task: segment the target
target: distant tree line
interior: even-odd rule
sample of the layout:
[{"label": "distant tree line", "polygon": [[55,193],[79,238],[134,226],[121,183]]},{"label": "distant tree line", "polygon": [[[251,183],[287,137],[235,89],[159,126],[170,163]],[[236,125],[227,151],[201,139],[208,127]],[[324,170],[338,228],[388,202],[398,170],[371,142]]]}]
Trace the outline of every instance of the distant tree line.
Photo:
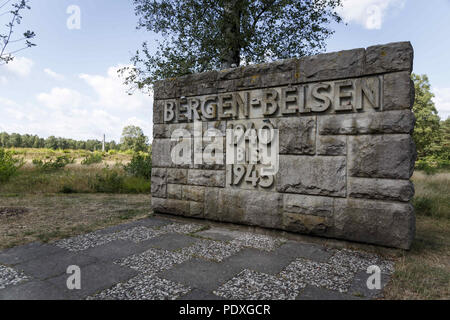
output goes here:
[{"label": "distant tree line", "polygon": [[[24,134],[23,135],[16,133],[9,134],[5,132],[0,132],[0,148],[44,148],[56,150],[59,149],[65,150],[70,149],[79,150],[98,151],[102,151],[102,141],[98,140],[88,140],[84,141],[52,136],[45,139],[36,135]],[[105,151],[114,150],[126,150],[141,151],[145,152],[150,150],[148,139],[144,134],[141,128],[134,126],[128,126],[123,129],[121,141],[120,143],[116,143],[115,141],[105,142]]]},{"label": "distant tree line", "polygon": [[[93,140],[81,141],[77,140],[51,136],[46,139],[40,137],[36,135],[24,134],[23,135],[16,133],[9,134],[3,131],[0,135],[0,147],[9,148],[46,148],[55,150],[58,149],[73,149],[94,151],[95,150],[102,150],[102,141],[98,140]],[[104,143],[106,151],[111,150],[120,150],[120,144],[118,144],[114,141]]]}]

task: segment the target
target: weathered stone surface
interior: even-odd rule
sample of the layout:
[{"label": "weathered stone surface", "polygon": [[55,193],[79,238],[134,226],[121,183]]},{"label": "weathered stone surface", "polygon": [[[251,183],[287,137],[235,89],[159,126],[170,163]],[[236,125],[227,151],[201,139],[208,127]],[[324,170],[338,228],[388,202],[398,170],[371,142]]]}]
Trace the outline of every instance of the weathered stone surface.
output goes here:
[{"label": "weathered stone surface", "polygon": [[179,96],[190,96],[208,94],[213,94],[218,92],[217,87],[217,81],[218,71],[209,71],[202,73],[196,74],[192,74],[184,76],[177,78],[178,82],[177,84],[179,88]]},{"label": "weathered stone surface", "polygon": [[[266,227],[301,233],[365,242],[408,249],[414,235],[414,215],[409,203],[415,190],[409,179],[413,171],[416,153],[411,136],[416,120],[411,110],[414,97],[414,87],[410,79],[414,51],[409,42],[403,42],[287,60],[189,75],[155,83],[154,124],[152,192],[156,211],[186,216]],[[262,143],[261,129],[276,128],[275,139]],[[201,121],[202,142],[194,141],[194,128],[197,121]],[[176,129],[184,129],[187,136],[177,141],[170,138]],[[272,165],[261,162],[261,154],[271,155]],[[214,163],[206,163],[208,153],[221,160]],[[214,128],[220,139],[209,139]],[[239,131],[232,136],[226,131],[235,129]],[[183,156],[187,162],[174,163]],[[266,150],[259,149],[264,145],[271,146]],[[278,168],[272,174],[268,168]]]},{"label": "weathered stone surface", "polygon": [[207,188],[205,192],[205,218],[218,221],[230,222],[247,224],[273,228],[277,228],[281,225],[282,195],[275,193],[263,193],[255,191],[230,189],[211,188]]},{"label": "weathered stone surface", "polygon": [[414,84],[412,81],[410,72],[406,71],[404,72],[392,73],[384,75],[384,96],[383,111],[395,110],[410,109],[413,107],[415,97]]},{"label": "weathered stone surface", "polygon": [[190,209],[190,205],[189,201],[178,200],[174,199],[168,199],[162,198],[152,197],[152,208],[154,212],[165,213],[169,213],[177,215],[185,216],[189,215]]},{"label": "weathered stone surface", "polygon": [[154,124],[153,127],[153,138],[156,139],[161,139],[166,138],[166,131],[167,126],[163,124]]},{"label": "weathered stone surface", "polygon": [[410,42],[399,42],[397,43],[389,43],[391,44],[373,46],[366,49],[366,53],[365,74],[379,74],[388,72],[403,71],[412,71],[414,54],[412,46]]},{"label": "weathered stone surface", "polygon": [[155,82],[153,87],[154,91],[154,99],[157,100],[175,98],[179,96],[179,89],[177,80],[173,78],[169,79]]},{"label": "weathered stone surface", "polygon": [[321,54],[314,56],[300,58],[299,69],[297,73],[300,81],[318,81],[343,78],[358,77],[364,75],[364,69],[365,49],[353,49],[355,50],[350,50],[331,53]]},{"label": "weathered stone surface", "polygon": [[415,232],[415,219],[413,207],[410,203],[400,203],[364,200],[348,199],[339,199],[335,204],[334,225],[332,233],[334,237],[375,244],[406,249],[410,248]]},{"label": "weathered stone surface", "polygon": [[197,186],[183,186],[182,191],[183,196],[183,200],[193,201],[198,202],[203,202],[205,197],[205,187]]},{"label": "weathered stone surface", "polygon": [[170,167],[172,163],[170,154],[171,148],[170,140],[168,139],[154,139],[152,145],[152,166],[155,167]]},{"label": "weathered stone surface", "polygon": [[386,200],[409,202],[414,195],[414,187],[411,181],[405,180],[372,179],[366,178],[349,178],[349,196],[353,198],[362,198]]},{"label": "weathered stone surface", "polygon": [[378,112],[372,113],[368,116],[367,114],[353,114],[337,115],[323,116],[318,118],[318,131],[320,135],[347,135],[370,134],[393,133],[410,133],[414,130],[415,119],[414,114],[409,110],[403,110],[401,111]]},{"label": "weathered stone surface", "polygon": [[316,216],[297,214],[296,213],[284,212],[282,225],[285,230],[304,234],[321,235],[326,235],[329,228],[332,226],[333,220],[330,218],[320,216]]},{"label": "weathered stone surface", "polygon": [[196,186],[192,186],[172,184],[168,184],[167,189],[167,194],[169,199],[173,199],[191,201],[203,203],[204,201],[205,187]]},{"label": "weathered stone surface", "polygon": [[280,167],[276,179],[276,188],[277,192],[316,195],[323,195],[339,197],[346,197],[346,161],[345,157],[319,157],[297,156],[288,156],[280,155]]},{"label": "weathered stone surface", "polygon": [[194,126],[192,123],[178,123],[176,124],[160,124],[154,125],[153,130],[153,137],[156,139],[171,139],[173,134],[177,129],[179,133],[184,132],[185,132],[187,138],[191,138],[193,134],[193,130]]},{"label": "weathered stone surface", "polygon": [[188,170],[186,169],[167,169],[167,183],[174,184],[187,184],[187,178]]},{"label": "weathered stone surface", "polygon": [[317,145],[317,155],[336,156],[345,156],[347,153],[347,137],[343,136],[318,136]]},{"label": "weathered stone surface", "polygon": [[160,100],[156,100],[154,101],[153,114],[153,123],[156,124],[162,124],[164,123],[163,114],[163,104],[164,102]]},{"label": "weathered stone surface", "polygon": [[190,209],[189,216],[191,217],[198,218],[202,218],[204,215],[204,203],[200,202],[198,202],[190,201]]},{"label": "weathered stone surface", "polygon": [[198,170],[190,169],[188,172],[188,184],[193,185],[199,186],[216,187],[225,187],[225,171],[221,170]]},{"label": "weathered stone surface", "polygon": [[316,117],[304,117],[300,118],[296,117],[297,118],[289,118],[279,119],[277,123],[279,132],[279,154],[315,155],[316,135]]},{"label": "weathered stone surface", "polygon": [[353,177],[367,177],[376,178],[403,179],[407,180],[412,176],[416,155],[416,151],[414,143],[410,135],[375,135],[371,136],[355,136],[349,137],[349,152],[348,159],[349,175]]},{"label": "weathered stone surface", "polygon": [[152,196],[156,197],[165,198],[167,195],[167,169],[163,168],[154,168],[152,169],[151,182],[151,190]]},{"label": "weathered stone surface", "polygon": [[167,187],[167,198],[171,199],[182,200],[183,200],[182,193],[182,185],[172,184],[168,184]]},{"label": "weathered stone surface", "polygon": [[323,217],[332,217],[333,213],[334,203],[334,198],[329,197],[315,196],[311,196],[292,194],[283,194],[283,209],[285,213],[299,214],[302,215],[309,215]]}]

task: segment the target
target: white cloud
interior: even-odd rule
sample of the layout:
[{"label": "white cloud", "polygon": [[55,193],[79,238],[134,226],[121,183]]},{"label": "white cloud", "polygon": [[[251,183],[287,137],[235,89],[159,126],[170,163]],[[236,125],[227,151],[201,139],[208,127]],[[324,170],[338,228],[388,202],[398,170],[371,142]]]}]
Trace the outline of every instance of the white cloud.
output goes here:
[{"label": "white cloud", "polygon": [[5,85],[8,83],[8,79],[4,76],[0,76],[0,84]]},{"label": "white cloud", "polygon": [[37,100],[42,103],[47,107],[53,109],[68,108],[66,109],[79,108],[83,100],[83,96],[77,91],[71,89],[65,88],[61,88],[55,87],[48,93],[41,93],[37,95]]},{"label": "white cloud", "polygon": [[84,74],[80,76],[81,82],[87,88],[55,87],[34,96],[28,102],[20,104],[10,100],[0,99],[0,127],[7,132],[30,133],[45,137],[52,135],[85,140],[90,139],[101,139],[103,134],[106,134],[107,140],[119,141],[122,130],[124,126],[131,124],[140,126],[146,135],[152,137],[152,115],[153,97],[136,92],[130,97],[126,92],[126,88],[118,77],[116,71],[119,67],[113,67],[108,69],[106,73],[101,75]]},{"label": "white cloud", "polygon": [[434,101],[439,114],[442,120],[446,120],[450,115],[450,88],[435,88],[434,87],[433,92],[435,95]]},{"label": "white cloud", "polygon": [[118,75],[117,70],[125,66],[120,64],[119,66],[111,67],[107,70],[107,76],[82,74],[79,77],[85,81],[97,94],[97,105],[103,108],[118,109],[137,110],[141,110],[144,108],[151,108],[151,105],[148,105],[150,97],[139,92],[136,92],[131,96],[127,94],[123,81]]},{"label": "white cloud", "polygon": [[44,69],[44,71],[47,75],[56,80],[63,80],[64,78],[64,76],[57,73],[48,68]]},{"label": "white cloud", "polygon": [[12,61],[7,64],[6,65],[6,69],[13,73],[18,75],[22,77],[24,77],[28,76],[31,72],[32,67],[34,63],[33,62],[32,60],[24,57],[14,57],[13,61]]},{"label": "white cloud", "polygon": [[356,22],[368,29],[381,29],[385,17],[389,10],[397,8],[403,8],[407,0],[342,0],[343,7],[339,8],[338,11],[345,22]]}]

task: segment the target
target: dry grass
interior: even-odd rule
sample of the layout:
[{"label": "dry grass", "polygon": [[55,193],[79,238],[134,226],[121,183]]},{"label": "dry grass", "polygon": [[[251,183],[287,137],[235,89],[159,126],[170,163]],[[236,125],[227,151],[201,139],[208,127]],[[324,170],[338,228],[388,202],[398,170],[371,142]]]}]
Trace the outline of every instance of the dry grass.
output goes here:
[{"label": "dry grass", "polygon": [[398,259],[396,265],[396,270],[391,281],[385,290],[385,299],[450,299],[450,222],[448,219],[442,220],[438,220],[429,217],[417,216],[417,225],[416,238],[410,251],[402,253]]},{"label": "dry grass", "polygon": [[[25,168],[23,173],[6,185],[0,186],[0,249],[35,241],[50,241],[96,230],[128,220],[134,220],[148,216],[150,209],[150,195],[76,194],[72,195],[56,194],[64,181],[70,181],[82,191],[89,187],[87,183],[88,178],[100,170],[97,166],[70,166],[64,170],[46,175],[34,175],[33,170]],[[434,175],[426,175],[419,172],[413,176],[416,192],[414,203],[416,207],[417,221],[416,239],[410,251],[393,250],[393,256],[396,260],[396,270],[384,293],[386,299],[450,299],[450,173],[442,173]],[[54,183],[59,180],[60,186]]]},{"label": "dry grass", "polygon": [[149,215],[151,208],[149,195],[112,195],[102,194],[64,195],[49,194],[45,195],[14,195],[0,194],[0,215],[0,249],[11,247],[35,241],[51,241],[92,231],[127,221],[140,219]]},{"label": "dry grass", "polygon": [[[98,176],[104,176],[106,172],[103,164],[96,164],[87,166],[83,166],[78,164],[71,164],[62,169],[49,172],[41,172],[34,165],[28,164],[19,170],[19,175],[13,177],[6,183],[0,185],[0,194],[40,194],[65,193],[94,193],[98,192],[93,186],[92,182],[98,182]],[[140,177],[130,177],[125,174],[122,166],[109,167],[123,177],[122,193],[144,193],[149,194],[150,188],[150,181]]]},{"label": "dry grass", "polygon": [[[74,158],[76,164],[80,164],[83,159],[89,155],[93,154],[93,152],[84,150],[54,150],[43,148],[40,149],[36,148],[11,148],[6,150],[14,152],[16,158],[22,158],[27,164],[31,164],[33,159],[47,160],[54,159],[60,156],[66,156],[70,158]],[[126,164],[131,160],[132,154],[128,153],[118,152],[114,152],[110,153],[104,153],[102,164],[114,165],[116,163],[121,163]]]},{"label": "dry grass", "polygon": [[396,270],[391,281],[385,291],[385,299],[450,299],[450,173],[441,173],[434,175],[426,175],[420,172],[416,172],[413,177],[416,193],[414,200],[417,218],[416,229],[416,237],[410,252],[400,252],[396,265]]}]

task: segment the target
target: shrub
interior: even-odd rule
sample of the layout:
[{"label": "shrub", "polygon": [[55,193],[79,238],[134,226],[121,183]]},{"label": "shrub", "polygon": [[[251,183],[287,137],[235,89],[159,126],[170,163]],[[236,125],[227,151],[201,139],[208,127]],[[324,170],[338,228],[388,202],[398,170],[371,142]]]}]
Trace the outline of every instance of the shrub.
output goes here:
[{"label": "shrub", "polygon": [[18,170],[22,167],[24,163],[23,159],[14,159],[12,153],[3,149],[0,149],[0,182],[6,182],[13,176],[17,174]]},{"label": "shrub", "polygon": [[49,161],[44,162],[43,160],[37,159],[33,159],[32,163],[40,170],[44,172],[49,172],[57,170],[62,169],[68,164],[74,163],[74,159],[66,156],[59,156],[54,160],[50,159]]},{"label": "shrub", "polygon": [[151,183],[149,179],[146,179],[142,177],[128,177],[124,179],[123,192],[126,193],[134,193],[132,194],[150,193],[151,189]]},{"label": "shrub", "polygon": [[433,200],[429,198],[423,197],[414,197],[413,199],[413,203],[416,213],[420,215],[428,216],[432,216],[433,212]]},{"label": "shrub", "polygon": [[94,179],[91,178],[89,181],[89,185],[95,192],[106,193],[122,193],[124,189],[124,177],[120,175],[118,171],[114,170],[110,170],[109,168],[104,168],[101,174],[96,174]]},{"label": "shrub", "polygon": [[64,185],[61,189],[60,191],[61,193],[68,194],[77,193],[77,192],[72,186],[68,185]]},{"label": "shrub", "polygon": [[86,156],[84,160],[82,160],[81,164],[84,165],[89,165],[99,163],[101,163],[103,159],[103,157],[101,153],[96,153],[98,152],[90,154],[87,156]]},{"label": "shrub", "polygon": [[112,149],[108,151],[109,156],[110,155],[114,155],[118,154],[118,151],[113,149]]},{"label": "shrub", "polygon": [[446,159],[442,159],[432,156],[428,156],[430,157],[424,157],[416,161],[415,168],[415,169],[423,171],[427,174],[429,175],[437,173],[440,170],[446,170],[450,169],[450,161]]},{"label": "shrub", "polygon": [[134,154],[130,163],[124,166],[124,170],[130,175],[137,177],[141,177],[143,178],[150,179],[151,177],[151,172],[152,166],[151,155],[147,154],[137,153],[135,154]]}]

